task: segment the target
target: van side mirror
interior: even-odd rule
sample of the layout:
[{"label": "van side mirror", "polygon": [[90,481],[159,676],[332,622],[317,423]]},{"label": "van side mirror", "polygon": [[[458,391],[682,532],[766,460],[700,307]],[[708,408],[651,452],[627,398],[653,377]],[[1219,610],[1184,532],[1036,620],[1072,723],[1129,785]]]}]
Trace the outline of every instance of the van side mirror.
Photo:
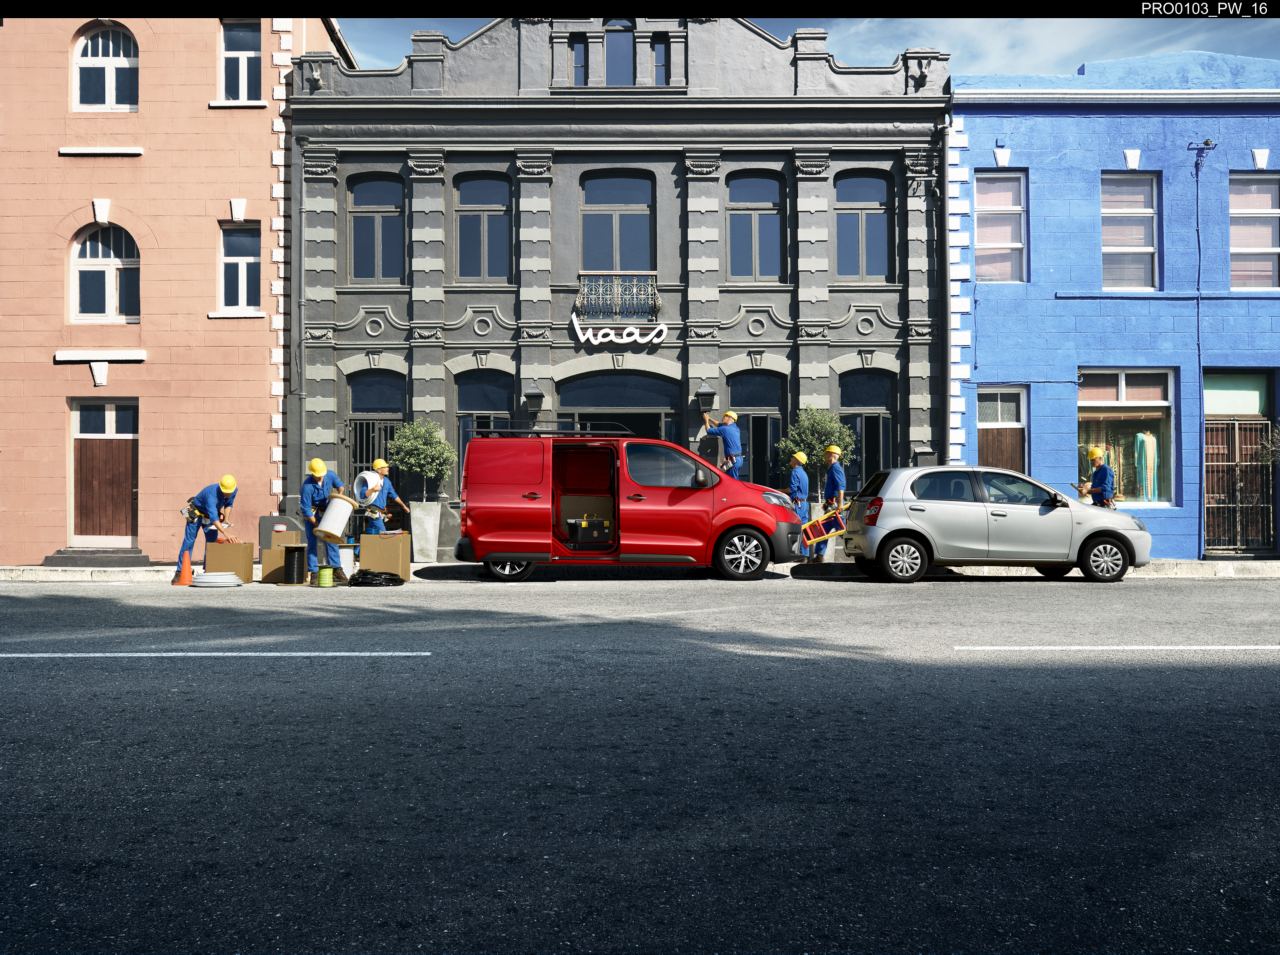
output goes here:
[{"label": "van side mirror", "polygon": [[710,481],[709,477],[703,469],[699,468],[695,470],[694,480],[694,484],[696,487],[703,488],[710,486]]}]

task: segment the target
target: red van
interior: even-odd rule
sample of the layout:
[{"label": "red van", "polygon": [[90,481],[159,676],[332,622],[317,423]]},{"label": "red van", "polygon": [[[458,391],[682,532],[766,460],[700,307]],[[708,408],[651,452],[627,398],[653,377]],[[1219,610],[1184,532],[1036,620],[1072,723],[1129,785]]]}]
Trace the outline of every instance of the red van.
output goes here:
[{"label": "red van", "polygon": [[509,430],[477,432],[466,447],[461,486],[461,535],[455,546],[455,558],[467,562],[483,562],[497,579],[512,582],[528,579],[537,563],[588,565],[713,565],[730,580],[760,579],[769,563],[791,562],[802,528],[784,493],[734,479],[683,448],[666,441],[636,437],[624,428],[577,433]]}]

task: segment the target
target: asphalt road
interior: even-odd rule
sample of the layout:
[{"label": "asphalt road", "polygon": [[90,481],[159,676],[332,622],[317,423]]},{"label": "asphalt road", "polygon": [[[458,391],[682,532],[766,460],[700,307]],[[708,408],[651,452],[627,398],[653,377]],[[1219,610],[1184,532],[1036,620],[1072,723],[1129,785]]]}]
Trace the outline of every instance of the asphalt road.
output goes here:
[{"label": "asphalt road", "polygon": [[[0,608],[0,782],[4,808],[0,952],[835,951],[1276,952],[1280,947],[1280,653],[1273,650],[1054,649],[1071,646],[1251,646],[1280,644],[1280,581],[1135,579],[1113,586],[1019,578],[956,578],[905,587],[854,579],[725,582],[698,572],[579,575],[567,571],[519,585],[457,581],[380,590],[6,584]],[[328,653],[429,652],[430,656],[11,657],[15,653]]]}]

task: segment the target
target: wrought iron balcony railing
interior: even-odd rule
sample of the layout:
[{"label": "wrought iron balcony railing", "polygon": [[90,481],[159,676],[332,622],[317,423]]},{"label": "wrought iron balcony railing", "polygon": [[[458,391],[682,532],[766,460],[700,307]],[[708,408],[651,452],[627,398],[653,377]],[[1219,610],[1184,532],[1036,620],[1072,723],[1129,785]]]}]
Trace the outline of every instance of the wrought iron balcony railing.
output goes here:
[{"label": "wrought iron balcony railing", "polygon": [[622,321],[648,320],[657,316],[662,306],[657,286],[657,272],[579,272],[580,288],[573,308],[582,319]]}]

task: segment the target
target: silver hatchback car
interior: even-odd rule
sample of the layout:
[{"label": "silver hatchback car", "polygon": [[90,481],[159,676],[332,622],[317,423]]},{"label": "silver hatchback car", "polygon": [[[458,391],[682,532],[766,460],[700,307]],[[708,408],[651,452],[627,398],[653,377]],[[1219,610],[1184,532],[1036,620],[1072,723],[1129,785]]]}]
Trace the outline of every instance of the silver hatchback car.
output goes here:
[{"label": "silver hatchback car", "polygon": [[878,471],[854,497],[844,538],[845,553],[864,573],[891,581],[912,582],[923,576],[929,565],[1029,565],[1051,580],[1064,577],[1077,566],[1087,578],[1099,582],[1119,582],[1130,567],[1141,567],[1150,562],[1151,537],[1142,521],[1130,514],[1077,502],[1019,472],[986,467],[938,466]]}]

